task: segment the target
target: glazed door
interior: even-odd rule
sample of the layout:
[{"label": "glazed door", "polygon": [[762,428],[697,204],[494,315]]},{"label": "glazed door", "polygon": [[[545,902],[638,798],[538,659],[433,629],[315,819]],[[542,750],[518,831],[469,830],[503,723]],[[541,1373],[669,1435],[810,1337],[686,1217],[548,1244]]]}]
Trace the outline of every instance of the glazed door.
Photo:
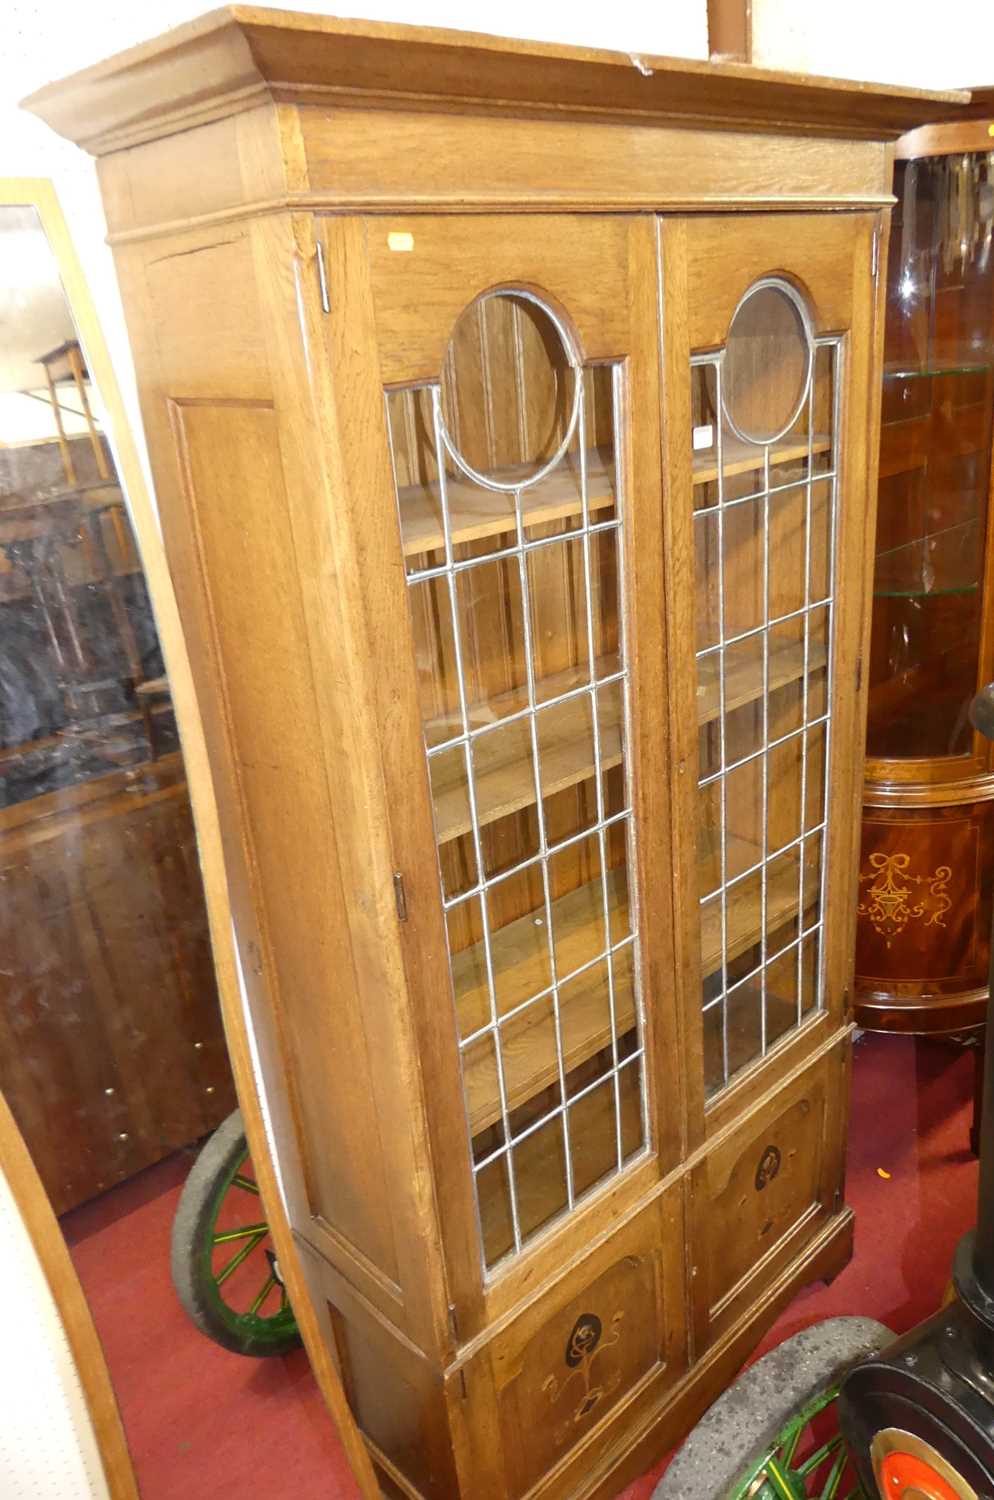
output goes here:
[{"label": "glazed door", "polygon": [[861,663],[866,624],[865,560],[872,523],[871,427],[875,214],[708,218],[660,224],[664,290],[666,516],[674,573],[669,598],[674,655],[671,679],[679,826],[677,891],[684,995],[692,1052],[692,1141],[728,1119],[842,1022],[852,962],[855,856],[863,734]]},{"label": "glazed door", "polygon": [[[659,976],[669,968],[669,907],[661,590],[660,462],[653,221],[643,216],[367,220],[365,231],[395,504],[390,545],[404,579],[410,658],[400,666],[418,730],[415,740],[384,746],[395,796],[394,833],[404,892],[409,981],[419,1015],[442,1225],[461,1328],[515,1295],[516,1275],[556,1238],[605,1211],[606,1193],[632,1198],[676,1153],[676,1052],[671,1013],[658,1016]],[[655,1090],[654,1048],[666,1055],[666,1086]]]}]

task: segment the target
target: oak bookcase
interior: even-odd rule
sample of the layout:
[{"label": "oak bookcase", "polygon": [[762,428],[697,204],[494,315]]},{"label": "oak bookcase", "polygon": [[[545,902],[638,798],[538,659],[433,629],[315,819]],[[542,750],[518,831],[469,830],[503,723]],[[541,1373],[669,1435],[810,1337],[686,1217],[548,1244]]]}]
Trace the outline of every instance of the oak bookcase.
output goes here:
[{"label": "oak bookcase", "polygon": [[289,1208],[317,1309],[387,1493],[431,1498],[609,1496],[688,1427],[801,1283],[836,1273],[852,1248],[843,1171],[869,594],[890,142],[911,125],[947,114],[959,100],[757,71],[241,8],[216,13],[34,96],[29,106],[100,158],[101,183],[130,327],[170,562],[193,658],[226,844],[231,900]]}]

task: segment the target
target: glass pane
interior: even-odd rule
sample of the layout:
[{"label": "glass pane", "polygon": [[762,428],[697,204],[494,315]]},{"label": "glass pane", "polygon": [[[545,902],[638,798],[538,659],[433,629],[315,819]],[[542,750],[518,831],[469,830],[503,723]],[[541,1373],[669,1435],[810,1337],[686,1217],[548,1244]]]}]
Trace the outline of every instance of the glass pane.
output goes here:
[{"label": "glass pane", "polygon": [[709,1098],[798,1024],[806,1009],[820,1003],[815,974],[807,1008],[801,1003],[803,944],[818,935],[822,873],[819,827],[824,818],[829,668],[836,477],[837,350],[833,340],[812,341],[793,292],[765,284],[744,300],[725,350],[694,367],[699,410],[725,412],[710,459],[708,508],[695,496],[699,741],[698,832],[705,1085]]},{"label": "glass pane", "polygon": [[594,1087],[569,1108],[572,1157],[574,1166],[574,1192],[578,1196],[619,1167],[616,1092],[613,1078]]},{"label": "glass pane", "polygon": [[480,1168],[476,1176],[476,1186],[482,1230],[484,1263],[490,1269],[514,1248],[515,1240],[509,1186],[508,1160],[504,1154]]},{"label": "glass pane", "polygon": [[890,247],[867,749],[871,756],[896,759],[968,755],[973,741],[966,710],[978,682],[994,385],[994,280],[990,272],[990,230],[994,189],[994,154],[973,153],[898,163],[894,183],[898,199]]},{"label": "glass pane", "polygon": [[734,315],[725,346],[723,408],[741,439],[756,445],[768,443],[792,426],[806,397],[811,361],[811,347],[797,294],[786,284],[760,284],[748,292]]},{"label": "glass pane", "polygon": [[[629,896],[633,853],[626,759],[626,674],[621,607],[621,501],[614,440],[622,371],[612,364],[580,368],[550,314],[526,295],[493,293],[473,304],[457,325],[439,384],[387,394],[409,595],[467,1110],[480,1208],[484,1264],[494,1266],[640,1148],[642,1128],[637,938]],[[409,489],[416,483],[431,490],[435,531],[414,533]],[[614,1104],[619,1069],[638,1106],[626,1102],[620,1138]],[[602,1136],[595,1096],[612,1100],[610,1129]],[[445,450],[441,473],[432,455]]]},{"label": "glass pane", "polygon": [[517,1188],[519,1221],[521,1237],[524,1241],[567,1208],[570,1197],[566,1169],[563,1116],[557,1115],[524,1138],[513,1150],[513,1169]]}]

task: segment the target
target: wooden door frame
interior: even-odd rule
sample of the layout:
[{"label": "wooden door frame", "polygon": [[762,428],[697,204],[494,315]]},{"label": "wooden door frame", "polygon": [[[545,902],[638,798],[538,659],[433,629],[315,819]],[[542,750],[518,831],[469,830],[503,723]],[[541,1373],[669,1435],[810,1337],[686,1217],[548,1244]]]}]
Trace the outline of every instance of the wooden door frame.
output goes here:
[{"label": "wooden door frame", "polygon": [[[834,812],[826,829],[824,858],[835,870],[826,892],[822,945],[825,985],[823,1007],[745,1067],[709,1103],[704,1099],[697,890],[693,850],[696,825],[697,722],[692,710],[697,679],[693,653],[671,659],[669,689],[674,773],[673,782],[677,916],[675,926],[678,1003],[686,1036],[689,1147],[692,1152],[750,1109],[785,1073],[815,1053],[851,1016],[851,1001],[867,675],[856,663],[866,660],[870,619],[866,558],[875,523],[876,459],[880,396],[879,360],[873,344],[878,320],[880,247],[886,248],[886,220],[882,211],[869,209],[854,217],[850,244],[834,254],[839,266],[852,256],[847,283],[831,287],[821,314],[821,334],[842,334],[838,447],[840,470],[837,516],[848,520],[836,532],[833,640],[834,661],[830,766]],[[661,287],[660,356],[663,374],[664,492],[669,567],[667,602],[671,640],[684,643],[680,630],[696,590],[692,534],[689,359],[694,352],[722,346],[729,321],[720,310],[699,321],[706,332],[695,336],[694,238],[724,215],[697,216],[662,216],[658,219]],[[795,237],[785,274],[804,271],[805,250]],[[745,241],[750,223],[771,223],[770,214],[738,217],[735,227]],[[827,219],[814,209],[804,215],[816,227]],[[848,766],[842,760],[845,746],[852,752]],[[818,284],[807,288],[820,300]]]},{"label": "wooden door frame", "polygon": [[[651,1187],[683,1158],[681,1042],[677,1018],[667,1004],[666,961],[672,924],[668,847],[670,819],[663,688],[666,639],[662,621],[663,535],[659,510],[660,416],[655,314],[655,233],[652,215],[599,214],[590,218],[538,206],[534,213],[515,215],[502,241],[488,216],[463,220],[459,230],[480,255],[473,274],[489,276],[491,286],[514,284],[502,272],[530,260],[521,282],[545,295],[572,324],[588,361],[617,360],[624,368],[623,466],[637,477],[629,482],[623,523],[626,618],[637,644],[626,651],[634,704],[631,715],[632,811],[637,847],[635,879],[640,891],[644,1068],[651,1126],[647,1152],[536,1237],[491,1280],[482,1274],[468,1147],[462,1137],[445,1151],[445,1127],[465,1120],[456,1033],[434,1000],[439,965],[448,967],[428,778],[421,742],[414,660],[382,387],[417,383],[434,370],[449,329],[412,311],[406,318],[399,354],[375,334],[377,315],[391,328],[398,326],[384,310],[386,280],[361,241],[372,223],[384,239],[393,222],[330,215],[319,221],[334,286],[351,288],[341,299],[353,321],[353,342],[375,348],[377,416],[363,426],[371,482],[361,490],[390,521],[389,555],[381,556],[377,591],[392,600],[384,614],[397,634],[388,654],[411,667],[389,683],[393,731],[385,710],[381,740],[387,785],[405,787],[405,796],[391,799],[392,846],[407,889],[407,913],[401,929],[411,1006],[422,1040],[418,1055],[433,1059],[425,1098],[449,1291],[459,1322],[459,1340],[477,1338],[517,1307],[524,1293],[533,1298],[558,1275],[577,1235],[586,1245],[643,1202]],[[541,226],[566,236],[572,231],[589,245],[599,221],[618,227],[625,260],[616,267],[620,284],[641,289],[647,317],[618,312],[612,329],[592,300],[585,319],[573,316],[560,258],[550,287],[542,278]],[[433,214],[396,220],[423,240],[442,227],[451,245],[452,222]],[[349,281],[349,240],[354,240],[352,263],[365,259],[361,284]],[[620,337],[623,346],[591,347],[583,335],[595,327],[602,342]],[[479,286],[465,297],[445,294],[456,313],[485,287]],[[344,359],[331,350],[331,371],[348,376]],[[419,339],[437,338],[438,349],[413,353]],[[418,726],[402,745],[396,723]],[[428,305],[406,290],[412,310]],[[526,248],[519,257],[515,229]]]},{"label": "wooden door frame", "polygon": [[[52,180],[41,178],[0,178],[0,205],[35,208],[55,258],[89,371],[103,402],[123,490],[153,607],[180,735],[195,826],[226,1040],[248,1143],[281,1272],[316,1379],[354,1473],[359,1493],[367,1500],[377,1500],[381,1494],[367,1449],[349,1409],[323,1320],[312,1301],[285,1210],[256,1077],[241,988],[218,816],[199,707],[195,694],[186,645],[157,518],[96,311]],[[96,1429],[98,1412],[90,1399],[89,1380],[99,1381],[99,1369],[92,1362],[100,1344],[80,1346],[88,1369],[79,1369]],[[105,1425],[97,1430],[106,1469],[116,1454],[113,1430]],[[111,1485],[112,1500],[130,1500],[138,1491],[125,1485],[127,1476]]]}]

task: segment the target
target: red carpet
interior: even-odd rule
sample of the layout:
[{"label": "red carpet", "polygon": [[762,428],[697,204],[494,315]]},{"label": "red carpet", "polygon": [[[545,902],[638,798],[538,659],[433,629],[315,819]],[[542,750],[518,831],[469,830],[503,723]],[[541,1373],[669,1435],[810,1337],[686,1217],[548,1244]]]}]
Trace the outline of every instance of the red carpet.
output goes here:
[{"label": "red carpet", "polygon": [[[190,1159],[180,1156],[153,1168],[62,1220],[106,1351],[144,1500],[243,1500],[246,1493],[268,1500],[350,1500],[357,1492],[301,1351],[283,1360],[253,1361],[230,1354],[207,1341],[188,1323],[173,1294],[167,1265],[171,1217]],[[976,1164],[967,1147],[972,1104],[972,1058],[948,1043],[868,1036],[856,1048],[847,1198],[856,1213],[855,1258],[830,1288],[819,1284],[802,1292],[780,1318],[760,1352],[819,1319],[843,1313],[869,1314],[901,1332],[934,1310],[946,1285],[955,1242],[975,1218]],[[626,1488],[619,1500],[647,1500],[663,1465]]]}]

